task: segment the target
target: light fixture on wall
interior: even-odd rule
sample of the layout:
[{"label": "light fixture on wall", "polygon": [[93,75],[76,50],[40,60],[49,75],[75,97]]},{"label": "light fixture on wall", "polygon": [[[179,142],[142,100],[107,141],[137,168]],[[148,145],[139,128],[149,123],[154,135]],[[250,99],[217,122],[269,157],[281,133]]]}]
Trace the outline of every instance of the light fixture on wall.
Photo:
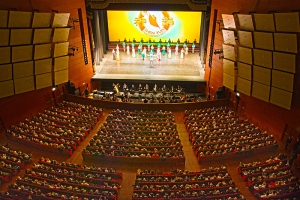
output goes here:
[{"label": "light fixture on wall", "polygon": [[78,51],[78,47],[74,46],[68,48],[71,49],[73,52]]},{"label": "light fixture on wall", "polygon": [[215,49],[214,52],[215,55],[220,54],[224,53],[223,52],[223,49]]},{"label": "light fixture on wall", "polygon": [[219,27],[218,30],[221,31],[221,29],[225,28],[224,27],[223,20],[217,20],[216,23],[217,23]]},{"label": "light fixture on wall", "polygon": [[214,55],[219,55],[219,59],[223,59],[224,58],[223,53],[223,49],[215,49],[214,51]]},{"label": "light fixture on wall", "polygon": [[78,47],[72,46],[73,47],[69,47],[69,51],[70,50],[73,52],[69,52],[68,55],[70,56],[74,56],[74,52],[77,51],[78,51]]},{"label": "light fixture on wall", "polygon": [[71,29],[75,29],[75,23],[78,23],[79,21],[79,19],[71,18],[69,18],[69,20],[72,24],[73,25],[69,26]]},{"label": "light fixture on wall", "polygon": [[58,85],[54,85],[52,88],[52,91],[55,91],[58,87]]}]

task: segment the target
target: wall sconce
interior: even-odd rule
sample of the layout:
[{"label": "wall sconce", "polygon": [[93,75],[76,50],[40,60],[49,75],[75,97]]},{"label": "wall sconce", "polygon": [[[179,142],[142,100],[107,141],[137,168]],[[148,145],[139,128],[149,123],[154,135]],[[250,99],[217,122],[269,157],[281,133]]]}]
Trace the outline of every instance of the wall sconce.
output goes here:
[{"label": "wall sconce", "polygon": [[218,29],[220,32],[222,28],[224,28],[223,20],[217,20],[216,23],[217,23],[219,27]]},{"label": "wall sconce", "polygon": [[58,85],[56,85],[52,87],[52,91],[54,92],[58,87]]},{"label": "wall sconce", "polygon": [[215,49],[214,51],[214,55],[219,55],[219,59],[223,59],[224,58],[223,53],[223,49]]},{"label": "wall sconce", "polygon": [[78,51],[78,47],[74,46],[68,48],[71,49],[73,52]]},{"label": "wall sconce", "polygon": [[71,21],[72,25],[71,24],[70,28],[75,29],[75,23],[78,23],[79,21],[79,19],[71,18],[68,19]]},{"label": "wall sconce", "polygon": [[236,99],[240,99],[240,93],[238,91],[236,94]]},{"label": "wall sconce", "polygon": [[215,49],[214,52],[215,55],[220,54],[224,53],[223,52],[223,49]]},{"label": "wall sconce", "polygon": [[69,47],[69,49],[73,52],[69,52],[68,55],[70,56],[74,56],[74,52],[77,51],[78,51],[78,47],[72,46],[74,47]]}]

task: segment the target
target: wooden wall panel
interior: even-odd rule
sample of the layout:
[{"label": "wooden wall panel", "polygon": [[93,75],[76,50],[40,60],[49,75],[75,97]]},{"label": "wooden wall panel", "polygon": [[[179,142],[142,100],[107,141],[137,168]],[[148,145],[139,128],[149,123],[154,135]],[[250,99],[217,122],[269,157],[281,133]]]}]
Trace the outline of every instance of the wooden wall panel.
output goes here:
[{"label": "wooden wall panel", "polygon": [[[290,111],[268,102],[263,101],[254,97],[245,95],[241,93],[241,99],[244,103],[245,107],[242,111],[241,114],[249,118],[252,122],[271,133],[276,137],[280,137],[286,124],[287,124],[294,128],[299,127],[300,115],[300,103],[299,105],[300,99],[299,63],[297,63],[298,70],[295,76],[295,81],[296,85],[294,90],[292,106]],[[212,3],[212,10],[217,9],[218,11],[218,19],[222,19],[222,14],[231,14],[234,12],[238,12],[241,14],[248,14],[255,8],[256,12],[267,14],[271,10],[276,10],[276,13],[285,12],[285,13],[290,12],[293,10],[300,9],[300,1],[291,1],[287,2],[283,0],[273,1],[260,1],[258,5],[256,1],[242,0],[234,1],[214,0]],[[205,76],[206,80],[208,80],[208,75],[211,69],[213,74],[223,74],[223,68],[222,70],[223,62],[220,63],[218,57],[214,56],[212,61],[213,66],[212,68],[206,67]],[[223,82],[223,78],[218,77],[216,78],[212,76],[210,80],[210,87],[217,88],[222,86]],[[211,41],[212,20],[213,16],[211,16],[209,36],[208,35],[208,45]],[[214,50],[222,46],[222,41],[215,40]],[[216,38],[221,37],[221,32],[216,31]],[[209,44],[207,47],[207,53],[210,49]]]},{"label": "wooden wall panel", "polygon": [[296,71],[296,55],[294,54],[290,54],[278,52],[273,52],[273,68],[279,70],[288,72],[293,73],[297,72]]},{"label": "wooden wall panel", "polygon": [[0,65],[0,81],[11,80],[12,78],[12,64],[7,64],[3,65]]},{"label": "wooden wall panel", "polygon": [[271,69],[268,69],[263,67],[255,66],[254,64],[253,69],[253,79],[256,83],[257,82],[267,85],[270,85],[271,83]]},{"label": "wooden wall panel", "polygon": [[292,74],[276,70],[272,70],[272,86],[275,87],[291,92],[293,92],[294,78],[294,74]]},{"label": "wooden wall panel", "polygon": [[272,68],[272,53],[271,51],[267,51],[258,49],[253,49],[253,55],[254,65],[256,65],[269,68],[273,69]]},{"label": "wooden wall panel", "polygon": [[244,63],[238,62],[237,63],[237,71],[238,77],[240,77],[244,79],[251,80],[252,80],[252,66]]},{"label": "wooden wall panel", "polygon": [[237,91],[241,93],[245,94],[249,96],[251,95],[251,81],[238,77],[237,80]]},{"label": "wooden wall panel", "polygon": [[[24,120],[24,118],[33,116],[38,112],[42,111],[46,108],[54,105],[54,101],[51,88],[46,88],[38,90],[32,91],[0,99],[0,116],[3,121],[3,123],[6,127]],[[70,13],[70,17],[73,18],[78,19],[78,9],[82,8],[84,29],[87,46],[88,48],[90,44],[87,26],[85,6],[85,0],[67,0],[59,1],[55,0],[51,1],[47,0],[11,0],[9,1],[0,1],[0,6],[1,10],[10,10],[10,8],[15,8],[19,11],[25,11],[32,12],[32,5],[42,13],[52,13],[52,10],[56,10],[60,13]],[[84,60],[82,50],[82,46],[79,23],[75,23],[75,29],[70,30],[68,41],[70,42],[69,46],[75,46],[79,48],[79,51],[74,56],[69,59],[69,80],[74,83],[76,87],[80,87],[82,89],[86,86],[82,83],[88,84],[93,74],[91,57],[89,49],[88,52],[89,64],[84,66]],[[55,91],[55,95],[60,95],[63,91],[67,91],[64,83]],[[78,76],[78,68],[75,66],[79,66],[82,67]]]},{"label": "wooden wall panel", "polygon": [[224,73],[230,74],[232,76],[236,75],[235,74],[235,62],[229,60],[223,59],[223,69]]},{"label": "wooden wall panel", "polygon": [[264,101],[269,102],[270,94],[270,86],[258,83],[257,82],[253,82],[252,89],[252,96],[256,98],[260,99]]}]

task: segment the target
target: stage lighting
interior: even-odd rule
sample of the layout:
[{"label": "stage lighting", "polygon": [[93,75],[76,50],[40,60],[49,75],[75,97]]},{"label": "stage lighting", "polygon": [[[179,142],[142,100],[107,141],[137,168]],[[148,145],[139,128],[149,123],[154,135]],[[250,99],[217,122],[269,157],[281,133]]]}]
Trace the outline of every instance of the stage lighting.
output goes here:
[{"label": "stage lighting", "polygon": [[236,94],[236,98],[239,99],[240,99],[240,93],[238,91]]}]

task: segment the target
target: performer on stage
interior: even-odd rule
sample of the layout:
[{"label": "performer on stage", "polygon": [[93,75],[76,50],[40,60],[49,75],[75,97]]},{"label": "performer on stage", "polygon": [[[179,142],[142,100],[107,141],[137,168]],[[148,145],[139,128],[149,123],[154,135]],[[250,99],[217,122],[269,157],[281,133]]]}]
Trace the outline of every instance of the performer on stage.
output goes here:
[{"label": "performer on stage", "polygon": [[133,49],[135,45],[135,44],[133,41],[131,45],[132,47]]},{"label": "performer on stage", "polygon": [[126,42],[124,40],[122,44],[123,48],[124,53],[126,50]]},{"label": "performer on stage", "polygon": [[166,53],[166,49],[164,45],[162,48],[162,55],[164,56]]},{"label": "performer on stage", "polygon": [[193,43],[192,46],[192,53],[194,53],[195,47],[195,43]]},{"label": "performer on stage", "polygon": [[132,47],[132,57],[135,58],[136,57],[135,54],[135,49],[136,48]]},{"label": "performer on stage", "polygon": [[184,51],[185,53],[184,48],[181,49],[181,54],[180,58],[183,59],[184,57]]},{"label": "performer on stage", "polygon": [[114,49],[112,50],[113,60],[116,60],[116,54]]},{"label": "performer on stage", "polygon": [[186,47],[186,43],[184,43],[183,46],[184,50]]},{"label": "performer on stage", "polygon": [[138,53],[140,54],[142,51],[142,46],[140,44],[138,47]]},{"label": "performer on stage", "polygon": [[160,48],[161,46],[160,42],[159,44],[158,42],[157,48]]},{"label": "performer on stage", "polygon": [[161,59],[161,53],[159,47],[157,50],[157,58],[159,62]]},{"label": "performer on stage", "polygon": [[152,50],[150,53],[150,66],[154,66],[153,65],[154,56]]},{"label": "performer on stage", "polygon": [[130,55],[130,48],[128,43],[127,46],[127,54]]},{"label": "performer on stage", "polygon": [[151,49],[150,48],[151,46],[149,42],[148,41],[147,47],[148,45],[148,51],[149,53]]},{"label": "performer on stage", "polygon": [[119,47],[117,43],[116,50],[117,51],[119,51]]},{"label": "performer on stage", "polygon": [[170,45],[169,41],[167,44],[167,51],[169,51]]},{"label": "performer on stage", "polygon": [[118,49],[116,52],[116,60],[119,61],[120,59],[120,53]]},{"label": "performer on stage", "polygon": [[171,49],[170,47],[168,53],[168,57],[170,60],[172,56],[171,52],[172,54]]},{"label": "performer on stage", "polygon": [[142,58],[144,61],[145,55],[146,57],[147,50],[145,47],[144,50],[142,52]]},{"label": "performer on stage", "polygon": [[177,57],[179,49],[179,48],[176,44],[175,50],[175,54]]},{"label": "performer on stage", "polygon": [[188,53],[188,48],[189,50],[188,46],[186,46],[185,51],[186,56]]},{"label": "performer on stage", "polygon": [[151,51],[154,55],[154,46],[152,44],[151,49]]}]

